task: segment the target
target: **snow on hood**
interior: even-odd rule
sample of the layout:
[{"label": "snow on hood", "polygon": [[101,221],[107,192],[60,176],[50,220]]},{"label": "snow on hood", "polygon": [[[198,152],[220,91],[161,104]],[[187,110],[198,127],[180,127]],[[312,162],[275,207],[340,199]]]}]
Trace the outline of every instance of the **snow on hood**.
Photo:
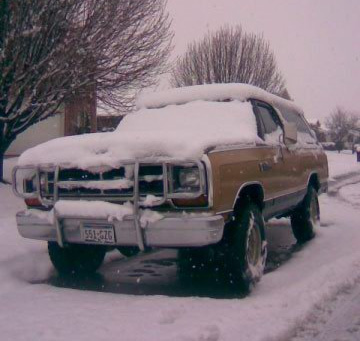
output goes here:
[{"label": "snow on hood", "polygon": [[140,159],[151,157],[161,157],[181,159],[186,158],[199,159],[207,148],[220,145],[253,144],[258,141],[256,122],[250,102],[235,101],[228,102],[216,102],[196,101],[180,105],[170,105],[164,108],[150,109],[144,108],[125,117],[114,132],[89,134],[55,139],[35,147],[24,152],[19,159],[18,165],[60,164],[84,169],[96,166],[104,166],[117,167],[123,160]]}]

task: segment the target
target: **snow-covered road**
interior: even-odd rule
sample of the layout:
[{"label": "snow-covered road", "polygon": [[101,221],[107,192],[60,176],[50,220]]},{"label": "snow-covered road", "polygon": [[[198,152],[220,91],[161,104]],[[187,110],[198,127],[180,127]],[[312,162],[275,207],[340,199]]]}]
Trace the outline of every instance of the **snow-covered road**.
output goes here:
[{"label": "snow-covered road", "polygon": [[[14,215],[24,204],[13,196],[9,186],[0,185],[0,340],[106,340],[110,339],[129,340],[173,340],[177,341],[258,340],[288,340],[294,337],[300,340],[309,334],[300,332],[312,325],[318,328],[317,312],[324,310],[346,291],[353,292],[360,280],[360,226],[359,222],[360,184],[341,187],[337,196],[321,196],[322,223],[317,232],[317,237],[299,251],[293,254],[292,258],[276,270],[266,274],[250,296],[242,299],[214,299],[207,297],[172,297],[160,295],[129,295],[60,288],[45,283],[53,271],[48,258],[45,244],[23,239],[17,234]],[[360,171],[360,166],[351,155],[332,153],[330,159],[330,171],[334,170],[333,177],[350,172]]]},{"label": "snow-covered road", "polygon": [[342,287],[344,288],[335,296],[329,297],[324,304],[315,307],[310,318],[307,319],[308,323],[297,329],[296,335],[291,341],[360,341],[360,281],[358,280],[352,285]]}]

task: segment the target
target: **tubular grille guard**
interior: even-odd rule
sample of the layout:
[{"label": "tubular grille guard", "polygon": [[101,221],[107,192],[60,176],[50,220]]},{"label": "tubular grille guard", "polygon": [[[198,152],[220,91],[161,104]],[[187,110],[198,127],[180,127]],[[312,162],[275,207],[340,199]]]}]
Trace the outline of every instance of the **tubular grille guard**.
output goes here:
[{"label": "tubular grille guard", "polygon": [[[203,194],[206,194],[207,186],[206,182],[205,167],[202,162],[195,160],[185,160],[157,161],[147,160],[138,162],[130,161],[122,162],[118,168],[124,167],[129,167],[133,170],[131,177],[133,181],[131,193],[110,195],[106,193],[106,190],[100,189],[97,194],[88,194],[74,192],[68,195],[61,193],[63,187],[77,188],[82,186],[76,186],[80,183],[87,183],[89,188],[94,184],[101,182],[110,184],[111,180],[104,180],[102,174],[107,172],[96,172],[99,176],[98,180],[81,181],[77,180],[69,180],[63,181],[58,178],[62,171],[70,168],[66,167],[55,166],[33,167],[16,166],[13,171],[13,190],[16,195],[23,198],[37,198],[43,205],[50,206],[60,199],[68,199],[101,200],[115,202],[124,202],[131,201],[135,203],[139,206],[146,206],[142,198],[151,193],[142,192],[139,186],[141,176],[139,172],[143,166],[162,167],[162,173],[158,178],[158,182],[162,180],[162,192],[155,196],[159,199],[155,202],[154,206],[158,206],[172,199],[189,199],[196,198]],[[174,193],[172,186],[173,181],[172,166],[198,166],[200,177],[200,190],[197,192],[188,192]],[[36,175],[35,181],[36,185],[36,191],[32,193],[20,193],[18,189],[16,180],[18,171],[25,169],[33,169]],[[48,175],[44,180],[48,189],[49,183],[53,186],[52,194],[48,191],[44,192],[40,177],[42,173],[47,174],[52,173],[54,178],[50,180]]]}]

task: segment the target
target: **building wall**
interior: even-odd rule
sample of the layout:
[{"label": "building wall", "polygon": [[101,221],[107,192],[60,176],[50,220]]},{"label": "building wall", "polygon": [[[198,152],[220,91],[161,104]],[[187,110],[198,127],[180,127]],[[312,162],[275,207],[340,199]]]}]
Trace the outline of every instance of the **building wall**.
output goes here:
[{"label": "building wall", "polygon": [[123,118],[125,116],[97,116],[97,128],[98,132],[107,132],[114,131],[117,127]]},{"label": "building wall", "polygon": [[46,142],[52,139],[59,137],[64,136],[64,114],[60,113],[47,119],[40,122],[30,127],[25,131],[17,136],[16,140],[11,144],[5,155],[8,156],[18,156],[24,151],[41,143]]},{"label": "building wall", "polygon": [[18,135],[16,139],[11,145],[5,154],[7,156],[18,156],[27,149],[48,141],[52,139],[64,136],[95,132],[97,131],[96,110],[96,93],[93,91],[87,95],[79,96],[68,102],[64,105],[60,107],[60,113],[36,124],[30,127],[24,132]]},{"label": "building wall", "polygon": [[64,133],[66,136],[86,133],[97,132],[96,109],[96,96],[95,92],[90,92],[88,95],[78,96],[71,101],[68,101],[65,106],[65,129]]}]

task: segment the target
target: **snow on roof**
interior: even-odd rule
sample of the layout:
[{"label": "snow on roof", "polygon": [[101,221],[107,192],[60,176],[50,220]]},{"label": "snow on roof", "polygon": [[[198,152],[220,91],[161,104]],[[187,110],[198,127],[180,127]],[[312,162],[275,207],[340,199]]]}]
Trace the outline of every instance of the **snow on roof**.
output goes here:
[{"label": "snow on roof", "polygon": [[250,99],[255,99],[262,100],[276,107],[279,106],[286,107],[302,113],[302,109],[295,105],[292,101],[286,100],[257,87],[248,84],[240,83],[230,83],[226,84],[214,84],[198,85],[171,89],[159,92],[141,94],[137,99],[136,104],[138,108],[158,108],[173,104],[182,104],[197,100],[210,101],[219,101],[231,99],[238,100],[243,102]]},{"label": "snow on roof", "polygon": [[18,165],[59,164],[65,164],[70,167],[77,167],[85,169],[100,165],[114,167],[118,166],[122,160],[141,159],[152,157],[181,158],[200,158],[208,147],[241,144],[253,144],[260,140],[257,134],[256,120],[250,102],[241,102],[236,100],[229,102],[214,102],[196,101],[181,105],[170,105],[165,108],[149,109],[142,109],[125,117],[114,132],[81,135],[56,139],[35,147],[24,152],[19,159]]}]

